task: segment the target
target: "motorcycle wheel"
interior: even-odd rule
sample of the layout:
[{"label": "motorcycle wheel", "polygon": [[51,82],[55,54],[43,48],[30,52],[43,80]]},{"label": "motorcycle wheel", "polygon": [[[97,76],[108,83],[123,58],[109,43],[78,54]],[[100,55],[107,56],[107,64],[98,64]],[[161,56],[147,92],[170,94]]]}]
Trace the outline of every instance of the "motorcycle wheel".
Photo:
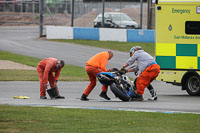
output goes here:
[{"label": "motorcycle wheel", "polygon": [[119,98],[120,100],[125,101],[129,101],[130,99],[130,97],[124,94],[123,90],[122,89],[118,87],[116,83],[112,83],[110,86],[111,91],[115,94],[115,96]]}]

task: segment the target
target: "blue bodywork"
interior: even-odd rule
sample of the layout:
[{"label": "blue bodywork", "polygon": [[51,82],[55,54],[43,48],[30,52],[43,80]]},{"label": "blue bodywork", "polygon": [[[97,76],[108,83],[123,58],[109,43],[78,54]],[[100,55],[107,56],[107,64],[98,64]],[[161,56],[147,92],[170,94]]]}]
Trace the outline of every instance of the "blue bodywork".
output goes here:
[{"label": "blue bodywork", "polygon": [[[110,72],[102,72],[98,74],[97,77],[100,83],[104,85],[107,85],[102,79],[100,75],[104,75],[109,78],[113,79],[116,75]],[[130,87],[128,90],[122,90],[122,91],[125,95],[133,98],[134,96],[135,98],[135,95],[132,90],[134,89]]]},{"label": "blue bodywork", "polygon": [[102,75],[102,74],[112,78],[114,78],[115,75],[113,73],[109,72],[102,72],[98,74],[97,77],[100,83],[104,85],[106,84],[101,80],[100,75]]}]

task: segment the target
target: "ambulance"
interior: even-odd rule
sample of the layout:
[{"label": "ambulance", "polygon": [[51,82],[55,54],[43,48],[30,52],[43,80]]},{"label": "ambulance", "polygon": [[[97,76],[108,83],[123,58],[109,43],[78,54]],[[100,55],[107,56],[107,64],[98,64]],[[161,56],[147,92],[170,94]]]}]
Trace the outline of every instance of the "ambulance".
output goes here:
[{"label": "ambulance", "polygon": [[167,82],[165,83],[170,83],[174,85],[182,86],[182,90],[186,90],[189,95],[194,96],[200,96],[200,0],[152,0],[155,4],[155,54],[156,62],[160,65],[161,69],[160,73],[157,80]]}]

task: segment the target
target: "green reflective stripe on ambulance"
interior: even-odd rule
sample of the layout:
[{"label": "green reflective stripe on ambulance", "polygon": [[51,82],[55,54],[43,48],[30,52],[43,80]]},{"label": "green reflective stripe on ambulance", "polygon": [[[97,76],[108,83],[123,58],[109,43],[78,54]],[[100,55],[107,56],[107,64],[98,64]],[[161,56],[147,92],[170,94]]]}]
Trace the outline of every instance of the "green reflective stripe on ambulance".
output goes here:
[{"label": "green reflective stripe on ambulance", "polygon": [[176,56],[197,56],[198,55],[197,50],[198,52],[197,48],[197,44],[176,44]]},{"label": "green reflective stripe on ambulance", "polygon": [[200,57],[198,57],[198,69],[200,69]]},{"label": "green reflective stripe on ambulance", "polygon": [[176,57],[174,56],[156,56],[156,61],[160,66],[162,68],[166,68],[175,69],[176,67]]}]

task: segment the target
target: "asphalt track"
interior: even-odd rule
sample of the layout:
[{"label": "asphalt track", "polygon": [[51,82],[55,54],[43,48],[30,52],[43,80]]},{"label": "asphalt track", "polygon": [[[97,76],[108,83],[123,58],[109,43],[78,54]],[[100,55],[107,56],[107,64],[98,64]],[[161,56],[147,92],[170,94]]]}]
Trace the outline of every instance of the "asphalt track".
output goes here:
[{"label": "asphalt track", "polygon": [[[98,96],[101,91],[101,86],[98,82],[96,87],[89,96],[90,101],[80,101],[80,97],[88,82],[59,82],[58,85],[60,89],[61,94],[66,97],[66,99],[52,100],[48,97],[48,99],[44,100],[39,99],[39,82],[29,82],[15,81],[5,82],[1,81],[0,84],[0,104],[18,105],[41,106],[50,106],[64,108],[74,108],[95,109],[116,110],[139,111],[155,112],[172,113],[193,113],[200,114],[200,106],[199,97],[192,97],[188,95],[185,91],[182,91],[180,87],[170,85],[163,82],[155,81],[152,83],[156,90],[158,95],[158,101],[151,101],[145,100],[150,96],[148,91],[146,90],[144,94],[145,101],[141,102],[123,102],[116,98],[109,89],[108,94],[112,99],[109,101],[103,99]],[[0,50],[32,56],[41,58],[50,57],[55,57],[63,59],[69,64],[77,65],[84,67],[84,64],[87,59],[96,53],[107,49],[105,49],[90,47],[86,47],[79,45],[50,42],[43,39],[38,39],[38,27],[0,27]],[[114,56],[110,63],[110,67],[115,67],[119,68],[127,59],[128,53],[114,51]],[[13,96],[29,96],[31,99],[14,99]]]}]

